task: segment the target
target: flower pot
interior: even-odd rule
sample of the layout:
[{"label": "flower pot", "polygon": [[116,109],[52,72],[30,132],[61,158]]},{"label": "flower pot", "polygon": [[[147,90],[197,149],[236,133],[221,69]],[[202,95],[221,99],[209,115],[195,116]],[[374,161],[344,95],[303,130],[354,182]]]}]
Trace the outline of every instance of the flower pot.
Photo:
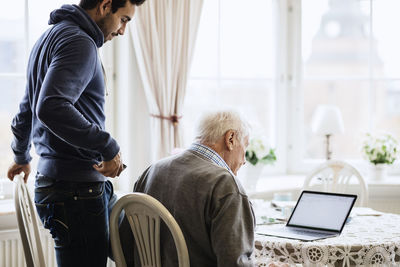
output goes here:
[{"label": "flower pot", "polygon": [[387,172],[387,164],[372,164],[370,168],[370,174],[369,176],[370,180],[377,181],[381,181],[385,179]]},{"label": "flower pot", "polygon": [[255,165],[250,164],[246,164],[243,168],[244,168],[242,173],[241,174],[241,180],[242,184],[246,191],[247,192],[252,192],[256,191],[256,187],[259,179],[261,176],[263,169],[265,165],[261,164]]}]

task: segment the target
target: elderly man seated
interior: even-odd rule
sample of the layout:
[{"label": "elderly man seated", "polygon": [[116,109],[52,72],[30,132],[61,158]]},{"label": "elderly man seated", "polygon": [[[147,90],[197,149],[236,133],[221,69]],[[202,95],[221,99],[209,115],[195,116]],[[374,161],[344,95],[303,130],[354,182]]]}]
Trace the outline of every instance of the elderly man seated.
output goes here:
[{"label": "elderly man seated", "polygon": [[[238,170],[245,162],[245,151],[248,144],[249,133],[247,124],[239,114],[233,111],[221,111],[207,114],[201,119],[197,129],[197,136],[194,143],[186,150],[176,155],[163,159],[151,166],[143,173],[135,184],[134,191],[148,194],[156,198],[168,209],[182,229],[188,248],[191,267],[217,267],[254,266],[251,256],[254,248],[254,229],[255,221],[253,211],[245,191],[236,177]],[[178,264],[175,245],[169,232],[161,230],[161,266],[166,267],[176,267]],[[140,266],[138,257],[132,254],[134,242],[128,222],[124,219],[120,228],[120,234],[125,256],[129,266]]]}]

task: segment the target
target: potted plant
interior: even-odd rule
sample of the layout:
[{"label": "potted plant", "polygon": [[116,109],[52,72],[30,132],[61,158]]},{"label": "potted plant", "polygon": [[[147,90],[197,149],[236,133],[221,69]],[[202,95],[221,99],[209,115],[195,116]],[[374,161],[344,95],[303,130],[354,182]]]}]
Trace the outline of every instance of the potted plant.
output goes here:
[{"label": "potted plant", "polygon": [[262,164],[264,165],[267,164],[273,164],[276,160],[275,150],[267,145],[267,142],[262,138],[251,138],[245,155],[247,163],[248,162],[254,166]]},{"label": "potted plant", "polygon": [[393,164],[397,158],[399,154],[399,145],[396,139],[389,134],[375,135],[367,134],[366,138],[364,141],[362,149],[364,158],[368,160],[372,164],[372,169],[371,178],[378,180],[383,179],[386,173],[387,166]]},{"label": "potted plant", "polygon": [[265,165],[272,164],[276,161],[277,158],[275,153],[275,149],[269,146],[266,138],[262,137],[254,137],[250,139],[249,145],[246,151],[245,156],[247,163],[245,167],[244,175],[242,179],[244,185],[247,190],[252,191],[255,189],[257,182],[261,175],[263,169]]}]

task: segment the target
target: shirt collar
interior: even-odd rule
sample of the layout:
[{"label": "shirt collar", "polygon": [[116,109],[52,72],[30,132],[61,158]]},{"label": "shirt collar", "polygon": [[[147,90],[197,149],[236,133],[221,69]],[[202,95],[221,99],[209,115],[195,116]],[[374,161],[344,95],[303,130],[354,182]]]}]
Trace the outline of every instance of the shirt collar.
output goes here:
[{"label": "shirt collar", "polygon": [[232,173],[231,169],[229,167],[219,154],[209,147],[201,144],[199,143],[194,143],[187,149],[196,152],[210,160],[217,165],[226,169],[230,172]]}]

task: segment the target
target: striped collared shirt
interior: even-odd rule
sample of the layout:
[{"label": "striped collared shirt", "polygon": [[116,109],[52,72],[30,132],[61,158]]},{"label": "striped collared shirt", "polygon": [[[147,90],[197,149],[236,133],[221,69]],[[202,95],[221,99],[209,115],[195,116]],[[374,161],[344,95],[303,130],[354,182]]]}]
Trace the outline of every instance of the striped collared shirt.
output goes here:
[{"label": "striped collared shirt", "polygon": [[232,173],[231,169],[229,167],[226,163],[220,156],[218,153],[217,153],[212,149],[206,146],[199,143],[193,143],[189,148],[189,150],[196,152],[208,159],[219,166],[224,168],[228,170],[228,171]]}]

